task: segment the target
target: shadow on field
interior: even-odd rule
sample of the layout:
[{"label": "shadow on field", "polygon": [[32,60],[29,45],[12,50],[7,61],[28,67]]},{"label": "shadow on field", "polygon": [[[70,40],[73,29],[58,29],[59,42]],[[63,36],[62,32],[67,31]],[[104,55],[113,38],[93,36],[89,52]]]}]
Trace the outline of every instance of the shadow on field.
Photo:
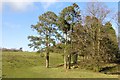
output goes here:
[{"label": "shadow on field", "polygon": [[102,72],[106,74],[119,75],[120,75],[120,71],[118,70],[120,70],[119,65],[114,65],[116,66],[111,66],[102,68],[99,72]]},{"label": "shadow on field", "polygon": [[[116,75],[120,75],[120,67],[119,69],[120,65],[119,64],[117,65],[111,66],[107,66],[100,69],[99,72],[106,74]],[[60,64],[56,66],[54,67],[56,68],[65,66],[64,65],[64,64]],[[71,64],[71,69],[73,66],[73,64]],[[78,67],[77,66],[77,68],[78,68]]]},{"label": "shadow on field", "polygon": [[65,66],[63,65],[65,64],[60,64],[56,66],[56,68],[59,67]]}]

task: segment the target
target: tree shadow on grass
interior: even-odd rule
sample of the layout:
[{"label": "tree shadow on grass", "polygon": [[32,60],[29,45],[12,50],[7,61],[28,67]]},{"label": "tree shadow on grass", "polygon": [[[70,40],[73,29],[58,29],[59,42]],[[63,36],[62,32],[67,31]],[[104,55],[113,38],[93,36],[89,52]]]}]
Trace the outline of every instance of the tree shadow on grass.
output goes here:
[{"label": "tree shadow on grass", "polygon": [[102,68],[99,72],[102,72],[106,74],[119,75],[120,75],[120,67],[119,69],[120,66],[118,65],[114,65],[116,66],[110,66]]}]

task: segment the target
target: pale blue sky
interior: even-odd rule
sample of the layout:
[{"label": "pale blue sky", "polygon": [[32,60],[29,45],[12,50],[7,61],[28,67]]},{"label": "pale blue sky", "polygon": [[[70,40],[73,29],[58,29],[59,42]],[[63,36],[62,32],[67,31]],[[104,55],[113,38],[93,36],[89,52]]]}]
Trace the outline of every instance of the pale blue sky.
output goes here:
[{"label": "pale blue sky", "polygon": [[[9,48],[13,48],[20,49],[18,48],[23,47],[23,50],[27,51],[31,51],[33,50],[28,47],[29,42],[27,38],[30,35],[36,35],[36,32],[32,31],[31,26],[32,24],[36,24],[38,21],[38,16],[42,14],[47,11],[52,11],[56,13],[56,14],[60,14],[59,13],[63,8],[67,6],[72,5],[73,2],[61,2],[47,3],[33,2],[35,3],[31,2],[27,3],[28,2],[18,3],[10,3],[6,2],[6,4],[4,1],[3,5],[2,18],[2,41],[0,41],[2,45],[2,47]],[[106,5],[114,12],[117,11],[118,7],[118,3],[117,2],[113,2],[109,3],[107,1]],[[81,11],[85,12],[84,11],[86,6],[86,3],[82,2],[77,2],[77,3],[80,7]],[[0,12],[0,16],[1,18],[1,14]]]}]

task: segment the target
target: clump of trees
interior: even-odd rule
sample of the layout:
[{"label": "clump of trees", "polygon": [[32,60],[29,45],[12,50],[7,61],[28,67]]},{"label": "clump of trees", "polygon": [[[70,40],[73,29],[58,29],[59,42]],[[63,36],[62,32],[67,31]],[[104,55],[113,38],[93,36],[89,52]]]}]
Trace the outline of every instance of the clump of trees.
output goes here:
[{"label": "clump of trees", "polygon": [[101,65],[105,63],[116,62],[119,60],[120,56],[118,45],[117,38],[115,34],[115,30],[112,27],[112,25],[110,21],[105,21],[105,20],[110,12],[111,11],[106,8],[101,7],[98,3],[92,3],[88,6],[88,10],[87,11],[88,15],[86,15],[83,17],[82,18],[81,12],[79,6],[75,3],[70,6],[66,7],[61,11],[59,15],[56,15],[54,12],[48,11],[45,13],[39,16],[39,20],[37,24],[36,25],[32,25],[32,28],[37,31],[38,35],[39,36],[28,36],[28,40],[29,39],[31,43],[27,46],[33,47],[35,49],[39,49],[37,50],[46,52],[46,66],[48,69],[49,65],[49,53],[51,52],[62,53],[64,57],[64,68],[66,69],[70,69],[71,67],[71,65],[75,65],[78,64],[78,58],[78,57],[82,58],[80,62],[79,63],[83,63],[84,67],[87,66],[92,66],[92,68],[96,70],[96,67],[98,71],[99,70],[101,69]]}]

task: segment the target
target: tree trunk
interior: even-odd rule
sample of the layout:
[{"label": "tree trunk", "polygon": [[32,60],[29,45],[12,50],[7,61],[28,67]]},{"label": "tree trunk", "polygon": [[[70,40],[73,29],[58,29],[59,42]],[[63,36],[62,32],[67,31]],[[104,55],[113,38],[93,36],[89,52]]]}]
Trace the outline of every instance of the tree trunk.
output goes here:
[{"label": "tree trunk", "polygon": [[73,57],[73,64],[77,64],[78,56],[78,54],[74,54]]},{"label": "tree trunk", "polygon": [[72,68],[71,67],[71,54],[69,54],[68,57],[68,69]]},{"label": "tree trunk", "polygon": [[49,68],[49,48],[48,50],[49,46],[49,42],[48,44],[49,40],[49,35],[46,35],[46,68]]},{"label": "tree trunk", "polygon": [[64,57],[64,68],[67,69],[67,59],[65,54]]},{"label": "tree trunk", "polygon": [[[67,69],[67,58],[66,53],[66,49],[65,47],[64,52],[64,68]],[[66,47],[67,43],[67,33],[64,35],[66,35],[65,46]]]},{"label": "tree trunk", "polygon": [[47,52],[46,55],[46,68],[49,68],[49,52]]}]

